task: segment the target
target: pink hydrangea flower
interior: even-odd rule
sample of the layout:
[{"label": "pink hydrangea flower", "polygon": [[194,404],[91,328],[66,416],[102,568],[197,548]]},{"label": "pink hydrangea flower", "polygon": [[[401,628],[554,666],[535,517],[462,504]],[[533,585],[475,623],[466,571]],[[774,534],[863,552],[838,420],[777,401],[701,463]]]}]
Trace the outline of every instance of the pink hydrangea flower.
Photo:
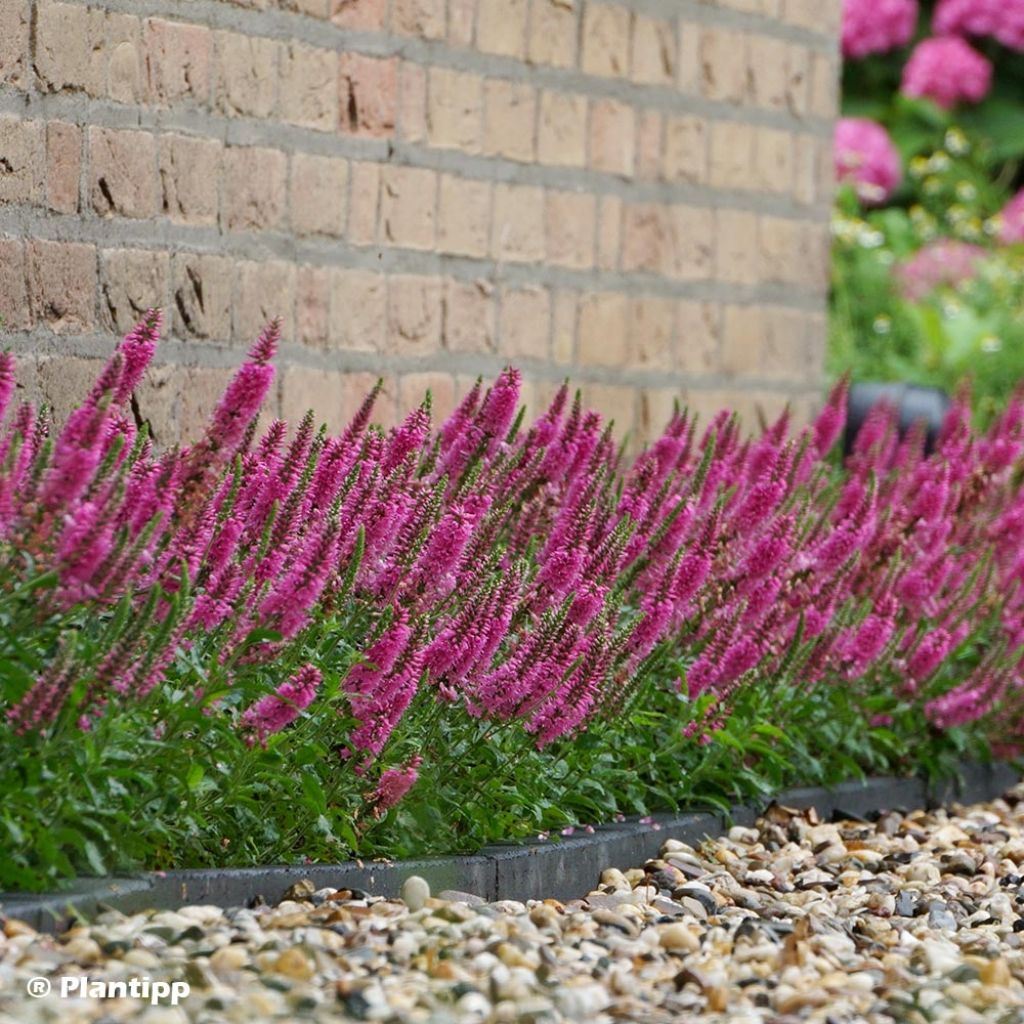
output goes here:
[{"label": "pink hydrangea flower", "polygon": [[842,49],[846,58],[861,58],[873,53],[883,53],[907,44],[913,35],[918,15],[918,0],[843,0]]},{"label": "pink hydrangea flower", "polygon": [[914,50],[904,69],[901,90],[906,96],[931,99],[943,109],[950,109],[961,101],[979,103],[991,89],[993,69],[991,62],[972,48],[967,42],[956,36],[943,36],[923,40]]},{"label": "pink hydrangea flower", "polygon": [[899,155],[886,129],[875,121],[863,118],[843,118],[837,122],[834,139],[835,149],[834,155],[836,176],[838,180],[852,183],[861,201],[867,204],[881,205],[890,197],[902,179],[902,168]]},{"label": "pink hydrangea flower", "polygon": [[981,36],[993,36],[1004,45],[1015,50],[1024,51],[1024,3],[1019,0],[939,0],[933,19],[934,32],[946,34],[963,34]]},{"label": "pink hydrangea flower", "polygon": [[1024,189],[1020,190],[1008,203],[1001,212],[1000,217],[1001,223],[998,238],[1004,244],[1013,244],[1024,243]]},{"label": "pink hydrangea flower", "polygon": [[897,274],[903,295],[912,301],[919,301],[940,286],[959,284],[976,276],[978,266],[987,256],[986,250],[978,246],[950,239],[940,239],[925,245],[910,259],[897,268]]}]

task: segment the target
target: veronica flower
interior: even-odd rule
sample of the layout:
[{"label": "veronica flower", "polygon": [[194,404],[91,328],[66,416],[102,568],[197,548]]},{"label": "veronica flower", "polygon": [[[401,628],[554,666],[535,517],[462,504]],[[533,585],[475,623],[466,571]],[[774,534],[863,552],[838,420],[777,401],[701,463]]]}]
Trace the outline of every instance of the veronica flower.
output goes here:
[{"label": "veronica flower", "polygon": [[255,736],[250,742],[257,740],[263,744],[268,736],[279,732],[295,721],[301,712],[310,706],[315,698],[322,680],[320,671],[314,665],[306,664],[271,694],[264,697],[245,711],[241,718],[241,727]]},{"label": "veronica flower", "polygon": [[391,768],[383,772],[371,799],[374,806],[374,817],[381,818],[385,812],[402,800],[418,779],[418,769],[422,763],[422,757],[417,755],[412,758],[401,768]]}]

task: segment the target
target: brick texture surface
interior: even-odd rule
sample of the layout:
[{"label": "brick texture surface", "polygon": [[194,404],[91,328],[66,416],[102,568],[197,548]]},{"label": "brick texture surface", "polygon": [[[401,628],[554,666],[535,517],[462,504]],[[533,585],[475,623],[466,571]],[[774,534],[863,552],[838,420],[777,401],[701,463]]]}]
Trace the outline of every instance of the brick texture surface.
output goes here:
[{"label": "brick texture surface", "polygon": [[243,349],[267,317],[281,316],[286,344],[270,413],[296,417],[311,405],[332,428],[341,427],[378,376],[385,381],[380,411],[388,423],[430,391],[435,415],[447,413],[480,373],[492,376],[510,361],[523,367],[528,402],[545,402],[567,374],[583,387],[585,397],[637,440],[652,435],[679,399],[706,416],[728,403],[749,417],[813,408],[821,385],[831,173],[831,126],[837,109],[839,0],[200,0],[132,5],[120,0],[2,0],[0,8],[0,338],[26,365],[27,390],[64,410],[117,336],[149,305],[163,306],[169,341],[139,399],[160,443],[193,438]]}]

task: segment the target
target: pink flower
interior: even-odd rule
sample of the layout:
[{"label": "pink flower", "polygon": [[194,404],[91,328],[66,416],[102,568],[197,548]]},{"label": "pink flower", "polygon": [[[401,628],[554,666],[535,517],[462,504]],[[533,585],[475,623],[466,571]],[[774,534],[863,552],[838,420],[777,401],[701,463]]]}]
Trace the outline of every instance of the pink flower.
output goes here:
[{"label": "pink flower", "polygon": [[839,182],[851,182],[861,201],[868,205],[880,205],[886,202],[902,181],[902,167],[900,157],[886,129],[876,122],[865,118],[842,118],[837,122],[834,137],[834,156],[836,177]]},{"label": "pink flower", "polygon": [[416,755],[402,768],[391,768],[383,772],[371,800],[374,804],[374,816],[379,818],[389,809],[397,804],[408,792],[418,779],[418,768],[422,763],[422,758]]},{"label": "pink flower", "polygon": [[993,36],[1006,47],[1024,52],[1024,4],[1019,0],[939,0],[933,19],[933,28],[937,33],[950,34],[988,35]]},{"label": "pink flower", "polygon": [[842,47],[844,56],[848,58],[861,58],[869,54],[882,53],[907,44],[913,35],[918,15],[918,0],[843,0]]},{"label": "pink flower", "polygon": [[1001,212],[1000,216],[999,241],[1008,245],[1024,243],[1024,189],[1021,189],[1007,204]]},{"label": "pink flower", "polygon": [[2,422],[15,387],[15,358],[10,352],[0,351],[0,422]]},{"label": "pink flower", "polygon": [[910,658],[907,667],[908,676],[916,684],[923,682],[933,673],[950,651],[953,639],[945,629],[937,629],[924,637]]},{"label": "pink flower", "polygon": [[266,696],[243,712],[241,720],[243,729],[252,732],[261,743],[271,734],[277,733],[296,720],[299,714],[311,704],[321,683],[321,672],[310,663],[301,668],[288,680],[279,686],[275,692]]},{"label": "pink flower", "polygon": [[928,98],[944,109],[950,109],[963,100],[977,104],[987,95],[991,87],[993,70],[991,62],[958,36],[943,36],[923,40],[914,50],[904,69],[901,90],[906,96]]},{"label": "pink flower", "polygon": [[897,274],[903,295],[911,301],[920,301],[935,289],[944,286],[954,286],[974,278],[977,273],[978,266],[988,255],[982,247],[951,239],[940,239],[926,244],[910,259],[897,267]]}]

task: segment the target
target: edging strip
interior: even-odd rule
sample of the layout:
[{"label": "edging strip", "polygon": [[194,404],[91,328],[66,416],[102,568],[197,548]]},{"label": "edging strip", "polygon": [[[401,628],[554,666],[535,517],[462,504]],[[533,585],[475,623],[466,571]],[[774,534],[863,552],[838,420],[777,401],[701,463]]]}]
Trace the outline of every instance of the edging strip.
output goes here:
[{"label": "edging strip", "polygon": [[[404,879],[413,873],[426,878],[435,893],[447,888],[494,899],[576,898],[594,887],[605,867],[637,867],[657,854],[666,838],[696,844],[707,837],[719,836],[733,824],[751,824],[771,801],[758,805],[737,805],[729,813],[711,812],[654,815],[649,819],[598,826],[593,833],[563,838],[556,842],[535,840],[485,847],[479,854],[382,863],[373,862],[229,869],[205,869],[153,872],[138,876],[81,880],[69,891],[51,894],[0,894],[0,917],[17,918],[42,931],[59,932],[78,917],[91,917],[106,908],[132,913],[150,909],[171,909],[187,904],[230,906],[246,905],[259,895],[269,902],[279,901],[290,885],[309,878],[316,887],[353,887],[391,896],[397,895]],[[794,788],[778,793],[774,801],[794,808],[814,808],[824,820],[836,815],[858,818],[885,810],[931,808],[956,801],[967,804],[993,799],[1021,780],[1019,774],[1007,764],[964,763],[958,777],[930,785],[918,778],[878,777],[828,788]]]}]

